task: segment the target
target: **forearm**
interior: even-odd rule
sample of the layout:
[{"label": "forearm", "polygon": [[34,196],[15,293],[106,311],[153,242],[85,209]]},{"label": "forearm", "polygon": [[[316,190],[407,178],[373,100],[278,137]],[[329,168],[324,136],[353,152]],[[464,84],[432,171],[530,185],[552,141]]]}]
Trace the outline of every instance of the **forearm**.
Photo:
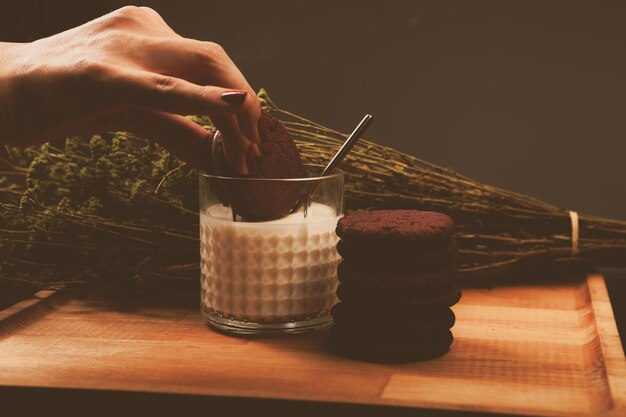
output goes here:
[{"label": "forearm", "polygon": [[15,69],[17,58],[17,54],[21,44],[0,42],[0,144],[5,144],[16,145],[15,140],[11,133],[13,130],[11,126],[16,118],[15,116],[14,95],[16,73]]}]

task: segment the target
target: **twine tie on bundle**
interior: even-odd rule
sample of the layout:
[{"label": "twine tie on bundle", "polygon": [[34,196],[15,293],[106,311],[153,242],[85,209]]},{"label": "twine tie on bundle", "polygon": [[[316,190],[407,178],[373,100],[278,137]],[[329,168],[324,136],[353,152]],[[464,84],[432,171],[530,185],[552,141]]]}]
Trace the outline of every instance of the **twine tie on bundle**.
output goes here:
[{"label": "twine tie on bundle", "polygon": [[571,251],[572,257],[575,257],[578,252],[579,228],[579,217],[577,211],[569,211],[569,214],[571,222]]}]

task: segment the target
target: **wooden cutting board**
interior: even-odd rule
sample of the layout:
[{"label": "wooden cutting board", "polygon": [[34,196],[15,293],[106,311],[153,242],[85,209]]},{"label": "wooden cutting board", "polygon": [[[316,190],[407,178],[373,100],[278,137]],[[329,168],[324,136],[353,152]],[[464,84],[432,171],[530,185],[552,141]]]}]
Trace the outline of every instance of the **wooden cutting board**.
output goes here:
[{"label": "wooden cutting board", "polygon": [[125,307],[68,295],[62,291],[39,292],[35,297],[0,313],[0,386],[83,388],[316,401],[554,416],[595,415],[626,416],[626,363],[603,278],[596,274],[581,282],[555,285],[466,290],[461,303],[454,307],[458,320],[453,330],[455,341],[449,353],[439,359],[404,365],[382,365],[357,362],[336,357],[326,350],[326,333],[276,338],[234,338],[207,329],[196,307]]}]

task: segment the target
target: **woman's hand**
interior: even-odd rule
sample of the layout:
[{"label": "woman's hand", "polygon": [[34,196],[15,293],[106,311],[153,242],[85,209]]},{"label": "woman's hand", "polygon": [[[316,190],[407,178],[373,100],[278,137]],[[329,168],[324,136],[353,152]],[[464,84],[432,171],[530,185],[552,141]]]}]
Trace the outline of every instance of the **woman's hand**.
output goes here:
[{"label": "woman's hand", "polygon": [[257,125],[260,114],[259,102],[247,81],[221,47],[214,43],[183,38],[175,33],[154,10],[143,7],[125,7],[112,13],[65,32],[27,44],[0,43],[0,143],[25,146],[73,135],[95,133],[110,130],[127,130],[156,140],[182,159],[199,168],[205,168],[210,158],[208,152],[209,132],[182,116],[191,114],[209,115],[223,135],[227,160],[241,173],[247,173],[246,159],[258,156],[259,135]]}]

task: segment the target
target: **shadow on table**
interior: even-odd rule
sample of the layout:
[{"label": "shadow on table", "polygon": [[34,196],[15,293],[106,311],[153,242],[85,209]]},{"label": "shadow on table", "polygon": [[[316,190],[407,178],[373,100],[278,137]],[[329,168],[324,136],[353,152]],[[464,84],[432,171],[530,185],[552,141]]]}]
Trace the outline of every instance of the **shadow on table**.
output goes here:
[{"label": "shadow on table", "polygon": [[604,276],[612,306],[623,349],[626,345],[626,269],[609,269],[601,271]]},{"label": "shadow on table", "polygon": [[102,415],[123,410],[125,415],[135,412],[139,415],[148,415],[152,413],[159,415],[185,415],[237,416],[306,417],[310,416],[321,417],[347,416],[364,417],[417,417],[424,416],[433,417],[506,416],[510,415],[419,409],[397,407],[299,401],[218,397],[113,391],[96,391],[90,390],[12,387],[0,387],[0,400],[3,410],[19,410],[19,415],[30,415],[37,411],[55,415],[55,411],[67,415]]}]

